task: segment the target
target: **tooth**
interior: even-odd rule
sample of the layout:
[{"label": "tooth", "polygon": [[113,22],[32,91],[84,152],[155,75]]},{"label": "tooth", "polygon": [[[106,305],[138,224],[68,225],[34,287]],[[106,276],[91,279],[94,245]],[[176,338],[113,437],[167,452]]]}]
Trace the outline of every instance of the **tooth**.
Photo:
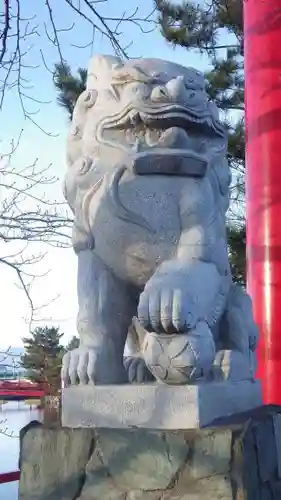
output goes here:
[{"label": "tooth", "polygon": [[145,138],[146,144],[151,147],[154,145],[154,142],[152,141],[151,132],[149,129],[147,131],[146,129]]},{"label": "tooth", "polygon": [[131,124],[134,126],[135,126],[139,125],[141,121],[140,114],[136,111],[132,111],[129,116]]},{"label": "tooth", "polygon": [[132,131],[130,129],[126,131],[126,140],[129,144],[133,144],[134,143],[134,139],[132,135]]},{"label": "tooth", "polygon": [[135,143],[133,148],[132,148],[136,153],[140,151],[141,148],[140,147],[141,143],[140,145],[140,140],[137,136],[135,142]]},{"label": "tooth", "polygon": [[163,132],[163,130],[149,130],[149,128],[146,132],[145,137],[146,142],[148,146],[152,147],[158,144]]}]

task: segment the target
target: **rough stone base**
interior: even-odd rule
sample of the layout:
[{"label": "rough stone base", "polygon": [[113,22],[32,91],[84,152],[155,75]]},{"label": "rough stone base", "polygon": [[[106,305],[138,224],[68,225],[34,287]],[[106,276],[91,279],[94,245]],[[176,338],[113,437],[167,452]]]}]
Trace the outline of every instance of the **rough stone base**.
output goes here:
[{"label": "rough stone base", "polygon": [[281,500],[281,452],[280,448],[281,432],[281,408],[263,408],[254,412],[251,418],[236,418],[236,424],[229,423],[215,429],[210,429],[172,432],[150,431],[139,429],[134,430],[45,428],[31,426],[21,434],[21,474],[19,500]]},{"label": "rough stone base", "polygon": [[172,430],[187,429],[192,429],[209,425],[214,421],[220,418],[250,410],[261,405],[261,394],[259,382],[245,381],[243,382],[223,382],[186,386],[171,386],[159,384],[133,384],[110,386],[95,386],[89,385],[69,387],[63,390],[62,399],[62,425],[72,428],[91,427],[116,428],[137,428]]}]

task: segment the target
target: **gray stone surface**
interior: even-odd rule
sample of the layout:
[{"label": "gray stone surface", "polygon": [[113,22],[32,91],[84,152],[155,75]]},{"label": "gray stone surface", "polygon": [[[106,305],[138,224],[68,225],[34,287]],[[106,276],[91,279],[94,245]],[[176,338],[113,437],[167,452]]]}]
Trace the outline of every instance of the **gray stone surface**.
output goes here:
[{"label": "gray stone surface", "polygon": [[97,427],[126,428],[135,427],[153,429],[191,429],[210,425],[214,420],[244,411],[250,410],[261,405],[261,399],[260,386],[258,382],[246,381],[242,382],[222,382],[183,386],[170,386],[162,384],[142,384],[111,386],[78,386],[65,388],[62,392],[62,422],[64,426],[75,427]]},{"label": "gray stone surface", "polygon": [[147,491],[153,491],[164,490],[169,487],[177,473],[186,462],[189,451],[189,445],[179,436],[161,435],[152,432],[138,431],[99,430],[96,434],[96,448],[87,466],[87,474],[81,500],[90,498],[94,491],[98,498],[104,498],[102,491],[107,488],[109,476],[113,491],[137,491],[141,489]]},{"label": "gray stone surface", "polygon": [[[74,213],[73,245],[78,258],[78,293],[79,311],[77,323],[81,346],[65,354],[62,375],[64,385],[80,383],[118,384],[147,378],[147,367],[156,379],[169,384],[189,383],[199,378],[217,377],[226,380],[248,380],[254,377],[257,330],[253,320],[251,301],[241,288],[232,284],[226,238],[226,213],[229,202],[230,170],[227,160],[227,136],[216,107],[206,93],[204,75],[195,69],[156,59],[141,59],[124,61],[112,56],[96,56],[90,61],[86,89],[79,97],[75,107],[67,147],[68,168],[65,181],[65,196]],[[123,363],[124,345],[134,316],[147,332],[138,352],[146,363]]]},{"label": "gray stone surface", "polygon": [[79,491],[85,474],[85,470],[91,452],[93,435],[90,430],[50,429],[39,426],[39,427],[30,428],[23,436],[21,443],[21,477],[19,489],[19,500],[65,500],[74,499]]},{"label": "gray stone surface", "polygon": [[265,408],[248,415],[240,425],[215,428],[167,432],[142,430],[84,429],[71,430],[63,428],[50,429],[42,427],[28,427],[21,435],[21,473],[19,500],[280,500],[281,488],[281,478],[279,477],[276,448],[280,438],[273,423],[276,416],[281,414],[281,408]]}]

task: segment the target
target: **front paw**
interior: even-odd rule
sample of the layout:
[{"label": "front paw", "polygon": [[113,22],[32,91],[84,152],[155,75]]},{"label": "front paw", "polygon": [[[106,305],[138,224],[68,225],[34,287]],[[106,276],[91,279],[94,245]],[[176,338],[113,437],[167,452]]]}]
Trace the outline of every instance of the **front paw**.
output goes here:
[{"label": "front paw", "polygon": [[229,287],[229,278],[220,275],[215,265],[199,261],[195,261],[188,264],[176,261],[163,263],[147,283],[140,297],[138,312],[138,320],[147,331],[161,333],[185,333],[194,329],[200,320],[204,320],[212,327],[220,317],[225,307],[225,302]]},{"label": "front paw", "polygon": [[138,319],[143,328],[150,332],[167,333],[184,333],[191,329],[195,328],[198,318],[196,311],[196,304],[192,303],[192,298],[187,292],[185,283],[183,279],[175,276],[169,276],[167,280],[165,276],[160,279],[153,279],[149,282],[140,296],[138,311]]},{"label": "front paw", "polygon": [[122,362],[119,358],[112,356],[112,352],[102,351],[103,350],[87,346],[80,346],[79,348],[69,351],[64,355],[62,363],[62,371],[61,376],[64,386],[80,384],[93,384],[97,385],[116,384],[122,384],[127,382],[127,375]]},{"label": "front paw", "polygon": [[155,380],[153,376],[147,367],[145,362],[143,358],[141,357],[127,356],[129,357],[124,358],[124,366],[127,373],[129,383],[139,383],[147,381],[151,381]]},{"label": "front paw", "polygon": [[96,363],[97,359],[96,350],[92,348],[84,347],[81,346],[77,348],[67,352],[63,357],[62,363],[62,367],[61,378],[63,383],[65,387],[70,385],[83,384],[87,384],[90,382],[95,382],[96,367]]},{"label": "front paw", "polygon": [[253,374],[251,370],[250,359],[247,355],[236,350],[226,350],[217,351],[213,365],[212,372],[212,378],[218,381],[222,380],[227,381],[237,382],[241,381],[250,380],[253,378]]}]

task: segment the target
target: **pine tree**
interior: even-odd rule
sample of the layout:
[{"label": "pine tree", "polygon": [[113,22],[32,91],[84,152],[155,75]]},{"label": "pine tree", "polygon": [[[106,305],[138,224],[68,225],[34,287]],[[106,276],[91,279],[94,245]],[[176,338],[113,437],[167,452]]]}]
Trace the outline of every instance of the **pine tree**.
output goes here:
[{"label": "pine tree", "polygon": [[215,101],[221,113],[229,132],[228,157],[233,176],[233,184],[231,192],[232,200],[228,223],[230,261],[235,280],[245,285],[246,275],[245,250],[245,226],[243,205],[244,199],[245,143],[244,114],[244,85],[243,62],[243,0],[210,0],[200,4],[195,1],[185,1],[181,4],[166,0],[155,0],[161,32],[165,39],[175,47],[180,46],[187,49],[187,51],[196,50],[208,56],[211,68],[205,75],[208,82],[207,89],[211,99]]},{"label": "pine tree", "polygon": [[72,339],[71,339],[66,347],[66,351],[68,351],[78,348],[80,344],[80,341],[78,337],[77,336],[73,336]]},{"label": "pine tree", "polygon": [[25,353],[22,357],[22,366],[27,370],[29,378],[35,382],[42,384],[47,394],[53,395],[56,394],[60,387],[60,377],[62,357],[64,351],[64,347],[60,343],[63,334],[59,332],[59,328],[51,327],[37,327],[29,336],[22,339],[24,344]]},{"label": "pine tree", "polygon": [[55,65],[54,76],[54,83],[55,87],[58,92],[58,96],[57,100],[58,104],[64,108],[67,112],[70,120],[72,119],[73,112],[75,104],[79,96],[86,88],[87,70],[82,68],[78,68],[77,73],[77,77],[72,74],[70,66],[66,63],[58,63]]}]

